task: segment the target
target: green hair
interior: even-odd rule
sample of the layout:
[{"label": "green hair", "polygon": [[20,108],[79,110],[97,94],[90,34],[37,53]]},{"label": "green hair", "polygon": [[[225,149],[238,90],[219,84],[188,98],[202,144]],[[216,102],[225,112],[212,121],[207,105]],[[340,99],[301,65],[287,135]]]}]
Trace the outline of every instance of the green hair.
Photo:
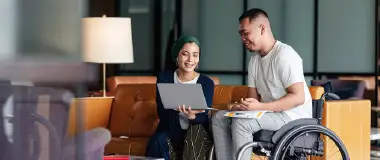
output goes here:
[{"label": "green hair", "polygon": [[178,56],[181,49],[183,48],[184,44],[193,42],[197,44],[199,47],[200,49],[200,43],[198,39],[196,37],[192,36],[182,36],[180,37],[176,40],[172,46],[171,52],[172,58],[175,62],[176,61]]}]

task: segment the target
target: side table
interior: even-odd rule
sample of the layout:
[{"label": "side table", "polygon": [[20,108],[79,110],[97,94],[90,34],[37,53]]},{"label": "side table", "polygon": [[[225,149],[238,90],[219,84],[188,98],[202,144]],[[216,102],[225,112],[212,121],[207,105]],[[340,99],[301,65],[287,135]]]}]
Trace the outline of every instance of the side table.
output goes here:
[{"label": "side table", "polygon": [[[103,97],[103,91],[101,90],[99,91],[89,91],[88,94],[89,97]],[[106,97],[111,96],[110,94],[112,94],[110,92],[106,92]]]}]

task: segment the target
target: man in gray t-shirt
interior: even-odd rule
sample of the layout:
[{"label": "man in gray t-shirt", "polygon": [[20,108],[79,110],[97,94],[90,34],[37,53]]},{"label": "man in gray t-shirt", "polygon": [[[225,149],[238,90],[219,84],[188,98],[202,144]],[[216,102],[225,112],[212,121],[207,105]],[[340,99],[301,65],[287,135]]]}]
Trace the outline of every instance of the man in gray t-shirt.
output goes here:
[{"label": "man in gray t-shirt", "polygon": [[[252,52],[256,52],[251,57],[248,68],[248,85],[249,89],[248,98],[240,100],[240,103],[236,103],[229,105],[229,109],[235,111],[243,111],[268,110],[260,119],[248,118],[230,118],[223,115],[228,111],[219,111],[212,117],[212,126],[217,160],[232,160],[236,158],[239,149],[245,144],[253,141],[253,134],[262,129],[275,131],[279,129],[288,122],[301,118],[312,118],[312,100],[303,73],[303,68],[302,59],[292,47],[277,40],[273,36],[270,26],[269,20],[266,12],[260,9],[254,8],[242,14],[239,19],[240,23],[239,33],[240,33],[244,44],[247,49]],[[247,149],[243,155],[243,160],[247,160],[251,158],[251,151]]]}]

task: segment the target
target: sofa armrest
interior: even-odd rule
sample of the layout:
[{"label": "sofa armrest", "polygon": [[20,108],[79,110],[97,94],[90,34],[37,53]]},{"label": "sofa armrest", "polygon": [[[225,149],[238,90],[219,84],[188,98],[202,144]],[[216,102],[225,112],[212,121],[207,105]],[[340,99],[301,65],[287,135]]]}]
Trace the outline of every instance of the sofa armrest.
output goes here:
[{"label": "sofa armrest", "polygon": [[[370,159],[370,133],[371,127],[370,123],[371,111],[371,104],[370,100],[335,100],[331,101],[325,101],[322,124],[337,134],[343,142],[349,154],[351,159]],[[326,144],[325,148],[331,148],[332,143],[331,141]]]},{"label": "sofa armrest", "polygon": [[87,97],[85,98],[76,98],[72,101],[70,109],[69,120],[68,131],[68,135],[71,136],[84,131],[88,131],[95,128],[99,127],[108,128],[111,110],[112,104],[114,97]]}]

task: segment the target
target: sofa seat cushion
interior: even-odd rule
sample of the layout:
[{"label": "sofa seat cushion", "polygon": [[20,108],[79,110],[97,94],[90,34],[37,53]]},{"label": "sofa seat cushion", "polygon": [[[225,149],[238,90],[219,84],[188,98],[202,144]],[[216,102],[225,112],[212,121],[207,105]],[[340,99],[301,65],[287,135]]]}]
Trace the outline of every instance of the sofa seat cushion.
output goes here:
[{"label": "sofa seat cushion", "polygon": [[108,143],[105,149],[105,154],[112,154],[127,155],[144,156],[145,154],[146,146],[148,142],[149,139],[147,138],[124,138],[112,137],[110,143]]}]

